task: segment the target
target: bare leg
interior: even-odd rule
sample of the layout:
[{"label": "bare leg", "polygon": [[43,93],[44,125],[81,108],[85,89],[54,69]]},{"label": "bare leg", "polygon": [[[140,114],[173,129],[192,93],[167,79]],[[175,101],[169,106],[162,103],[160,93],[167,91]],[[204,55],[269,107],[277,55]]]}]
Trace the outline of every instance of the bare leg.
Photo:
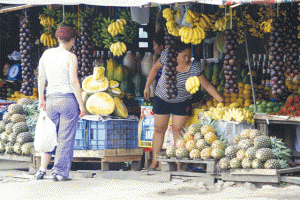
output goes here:
[{"label": "bare leg", "polygon": [[40,170],[44,171],[47,170],[47,167],[49,163],[52,156],[53,155],[49,154],[43,153],[41,157],[41,165]]},{"label": "bare leg", "polygon": [[152,162],[150,166],[148,167],[153,168],[155,168],[157,164],[156,153],[161,151],[164,139],[165,133],[168,127],[169,118],[170,116],[169,114],[165,115],[161,115],[155,114],[154,117],[155,117],[154,128],[154,132],[152,146]]},{"label": "bare leg", "polygon": [[[175,145],[176,143],[176,141],[181,138],[179,137],[182,136],[182,132],[184,127],[185,127],[188,117],[189,116],[182,116],[176,115],[172,115],[172,129],[174,140]],[[180,169],[181,169],[181,163],[177,163],[177,168]]]}]

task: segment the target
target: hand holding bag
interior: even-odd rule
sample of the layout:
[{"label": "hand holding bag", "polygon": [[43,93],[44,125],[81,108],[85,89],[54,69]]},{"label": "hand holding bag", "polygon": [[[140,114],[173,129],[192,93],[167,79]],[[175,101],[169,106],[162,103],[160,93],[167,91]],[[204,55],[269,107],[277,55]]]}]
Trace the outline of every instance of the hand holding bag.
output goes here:
[{"label": "hand holding bag", "polygon": [[43,152],[50,152],[54,150],[55,146],[57,146],[57,136],[56,127],[53,121],[47,116],[46,111],[45,111],[42,109],[40,109],[40,112],[36,126],[35,132],[35,136],[34,145],[36,151]]}]

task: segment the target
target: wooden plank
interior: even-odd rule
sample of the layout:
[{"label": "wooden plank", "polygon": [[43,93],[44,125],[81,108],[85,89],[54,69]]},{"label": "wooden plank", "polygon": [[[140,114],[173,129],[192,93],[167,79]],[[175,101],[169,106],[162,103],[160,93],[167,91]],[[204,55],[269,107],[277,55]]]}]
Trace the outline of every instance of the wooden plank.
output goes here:
[{"label": "wooden plank", "polygon": [[0,154],[0,161],[1,159],[4,160],[8,160],[19,161],[28,162],[32,162],[31,157],[32,156],[23,156],[19,155],[5,154]]},{"label": "wooden plank", "polygon": [[266,115],[256,114],[252,117],[256,120],[265,120],[281,122],[296,122],[300,123],[300,117],[289,116],[273,115]]},{"label": "wooden plank", "polygon": [[[82,157],[99,158],[103,158],[107,156],[118,156],[139,155],[143,155],[143,149],[141,148],[137,148],[135,149],[114,149],[96,150],[74,150],[73,158],[74,157]],[[41,156],[42,154],[41,152],[37,152],[33,154],[36,156]]]},{"label": "wooden plank", "polygon": [[141,161],[141,156],[134,155],[132,156],[125,156],[109,157],[104,157],[103,160],[105,162],[128,162],[137,161]]},{"label": "wooden plank", "polygon": [[299,172],[300,170],[300,166],[298,167],[296,167],[284,169],[277,170],[278,174],[291,173],[295,172]]},{"label": "wooden plank", "polygon": [[222,172],[221,175],[221,179],[224,181],[230,181],[243,182],[247,182],[272,183],[279,183],[280,179],[281,178],[277,175],[270,176],[260,175],[256,175],[254,176],[250,174],[248,175],[231,175],[231,173]]},{"label": "wooden plank", "polygon": [[177,171],[176,171],[173,171],[169,173],[174,176],[179,176],[194,177],[212,178],[216,178],[217,176],[218,175],[206,173],[194,172]]},{"label": "wooden plank", "polygon": [[230,171],[231,175],[257,175],[272,176],[277,175],[277,170],[275,169],[231,169]]},{"label": "wooden plank", "polygon": [[202,163],[206,164],[211,163],[216,163],[217,161],[213,159],[208,159],[202,160],[204,159],[195,159],[195,160],[188,158],[184,158],[180,159],[176,158],[168,158],[161,156],[160,155],[157,159],[158,161],[167,162],[174,162],[189,163]]},{"label": "wooden plank", "polygon": [[300,184],[300,177],[295,177],[285,176],[281,176],[280,179],[281,182],[283,182],[295,184]]}]

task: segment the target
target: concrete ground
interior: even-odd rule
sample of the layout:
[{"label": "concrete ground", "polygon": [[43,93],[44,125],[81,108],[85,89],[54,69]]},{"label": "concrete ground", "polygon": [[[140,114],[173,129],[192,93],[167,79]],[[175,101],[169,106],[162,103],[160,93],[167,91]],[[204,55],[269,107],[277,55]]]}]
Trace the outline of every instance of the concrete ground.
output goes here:
[{"label": "concrete ground", "polygon": [[5,197],[10,200],[33,200],[37,199],[42,200],[50,199],[71,200],[102,199],[108,200],[131,199],[151,200],[157,199],[161,200],[188,199],[200,199],[211,200],[209,199],[232,200],[244,199],[251,200],[281,200],[285,199],[290,200],[300,200],[300,187],[295,185],[287,185],[283,186],[273,185],[256,185],[249,183],[242,183],[224,182],[220,181],[213,186],[205,186],[203,182],[185,178],[171,178],[166,173],[156,172],[152,173],[141,171],[137,172],[131,171],[110,171],[106,172],[94,171],[79,171],[70,173],[75,178],[71,181],[65,182],[53,182],[50,171],[47,172],[47,177],[43,180],[34,180],[33,175],[29,175],[28,170],[29,163],[3,160],[0,160],[0,196],[2,200]]}]

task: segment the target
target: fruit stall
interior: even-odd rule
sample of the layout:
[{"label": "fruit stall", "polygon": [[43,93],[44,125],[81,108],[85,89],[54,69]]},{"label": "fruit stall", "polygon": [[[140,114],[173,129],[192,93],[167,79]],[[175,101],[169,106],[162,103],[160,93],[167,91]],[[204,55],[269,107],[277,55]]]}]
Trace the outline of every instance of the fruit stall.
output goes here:
[{"label": "fruit stall", "polygon": [[[200,84],[198,77],[191,77],[185,84],[186,89],[193,95],[193,113],[189,118],[180,140],[172,140],[172,120],[170,120],[164,143],[164,153],[158,155],[161,170],[169,172],[174,176],[188,176],[201,178],[210,184],[219,179],[230,181],[270,182],[277,183],[283,181],[292,182],[286,174],[300,171],[295,165],[300,151],[297,134],[300,117],[299,32],[300,8],[298,4],[278,2],[274,3],[262,1],[242,4],[231,1],[223,5],[223,2],[214,2],[215,5],[201,2],[187,2],[167,4],[157,1],[149,4],[131,5],[127,4],[122,7],[113,0],[109,6],[101,2],[97,5],[37,5],[20,10],[0,7],[0,13],[7,11],[18,16],[17,45],[20,52],[19,67],[15,68],[22,77],[21,81],[6,81],[1,88],[1,99],[7,104],[3,106],[3,118],[0,122],[0,159],[29,159],[37,169],[40,165],[40,152],[34,152],[33,142],[35,126],[39,113],[38,109],[37,78],[37,62],[45,50],[58,46],[54,33],[58,26],[73,26],[77,33],[72,51],[78,58],[78,70],[82,91],[82,98],[88,114],[79,121],[74,144],[74,162],[100,162],[102,171],[110,170],[109,163],[118,162],[130,162],[133,170],[140,170],[143,156],[146,160],[145,169],[150,161],[145,149],[151,148],[154,126],[153,102],[144,100],[143,95],[147,77],[156,60],[156,55],[152,54],[152,46],[151,35],[159,30],[165,30],[165,47],[168,52],[167,81],[168,99],[176,98],[178,91],[176,87],[176,55],[173,42],[176,38],[180,38],[182,42],[191,44],[193,57],[203,64],[205,76],[217,89],[224,98],[224,102],[219,103],[208,94]],[[133,6],[141,6],[141,10],[150,13],[147,25],[138,23],[134,16]],[[154,96],[155,81],[151,86],[151,100]],[[182,163],[184,171],[178,171],[176,163]]]}]

